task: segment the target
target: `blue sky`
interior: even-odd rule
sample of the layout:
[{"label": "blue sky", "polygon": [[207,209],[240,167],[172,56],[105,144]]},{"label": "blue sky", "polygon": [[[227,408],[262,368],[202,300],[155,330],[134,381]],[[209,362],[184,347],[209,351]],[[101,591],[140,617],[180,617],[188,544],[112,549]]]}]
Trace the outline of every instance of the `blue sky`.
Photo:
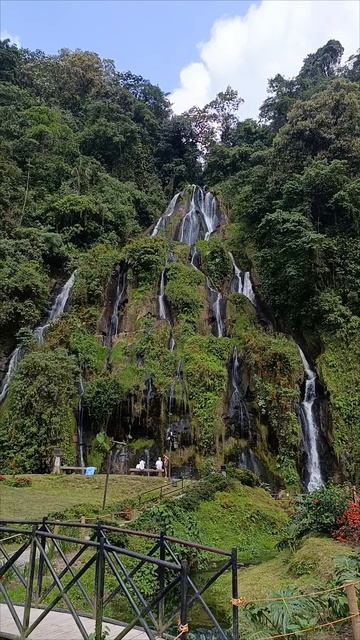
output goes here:
[{"label": "blue sky", "polygon": [[97,52],[101,57],[113,59],[120,70],[130,70],[147,78],[169,93],[175,112],[180,113],[195,105],[201,107],[230,85],[245,99],[240,109],[242,117],[257,117],[259,106],[265,98],[268,79],[279,73],[289,78],[297,74],[306,55],[316,50],[330,39],[339,39],[345,48],[344,61],[358,49],[360,40],[359,25],[360,2],[354,0],[236,0],[0,0],[2,38],[10,35],[25,47],[55,54],[60,48],[83,49]]},{"label": "blue sky", "polygon": [[251,3],[246,0],[195,1],[185,0],[161,1],[76,0],[1,0],[1,30],[19,38],[22,46],[32,49],[37,48],[49,53],[55,53],[62,47],[73,49],[78,48],[95,51],[103,57],[114,59],[118,67],[123,70],[131,69],[158,84],[165,90],[170,91],[175,85],[181,68],[190,62],[197,53],[196,43],[206,39],[215,20],[223,16],[244,15]]}]

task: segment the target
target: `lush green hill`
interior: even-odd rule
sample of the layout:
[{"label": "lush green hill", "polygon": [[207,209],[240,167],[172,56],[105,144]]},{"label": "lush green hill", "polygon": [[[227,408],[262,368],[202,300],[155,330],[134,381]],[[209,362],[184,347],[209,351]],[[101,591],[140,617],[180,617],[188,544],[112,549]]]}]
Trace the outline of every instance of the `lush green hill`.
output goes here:
[{"label": "lush green hill", "polygon": [[[308,482],[309,453],[299,423],[299,403],[304,397],[304,371],[296,343],[300,344],[317,374],[315,408],[323,479],[358,480],[360,451],[358,374],[359,288],[359,142],[360,100],[358,56],[341,68],[342,45],[333,40],[307,58],[295,79],[272,78],[259,122],[239,119],[239,96],[229,88],[207,106],[175,117],[164,92],[143,77],[117,71],[113,63],[89,52],[63,50],[55,57],[18,48],[5,41],[0,44],[0,336],[0,360],[4,383],[10,354],[17,344],[22,357],[0,409],[0,463],[3,470],[36,473],[51,469],[54,446],[61,446],[63,460],[72,463],[80,457],[79,437],[83,442],[86,460],[100,468],[106,454],[107,438],[127,441],[131,465],[149,450],[151,463],[171,445],[172,468],[203,471],[225,463],[250,467],[275,488],[286,485],[295,490]],[[47,311],[72,272],[75,279],[64,314],[45,331],[43,343],[31,332],[46,321]],[[202,216],[196,236],[185,242],[181,231],[197,197]],[[234,291],[235,269],[229,252],[255,291],[256,302]],[[180,196],[155,238],[149,232],[177,191]],[[211,200],[217,224],[206,229],[205,204]],[[161,319],[159,294],[162,284],[167,316]],[[233,392],[238,393],[235,414],[231,410]],[[194,182],[208,185],[204,191],[189,186]],[[110,333],[116,319],[117,332]]]}]

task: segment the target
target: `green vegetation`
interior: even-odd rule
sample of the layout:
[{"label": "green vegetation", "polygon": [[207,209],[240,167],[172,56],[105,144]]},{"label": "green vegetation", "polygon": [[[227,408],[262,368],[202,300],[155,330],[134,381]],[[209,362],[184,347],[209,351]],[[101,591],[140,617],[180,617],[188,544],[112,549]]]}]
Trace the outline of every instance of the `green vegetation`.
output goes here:
[{"label": "green vegetation", "polygon": [[[194,464],[202,471],[229,461],[250,445],[262,465],[277,482],[296,491],[299,487],[299,468],[303,462],[297,408],[304,371],[293,338],[304,343],[320,374],[323,414],[328,404],[330,475],[358,481],[359,433],[358,353],[359,305],[359,208],[358,117],[360,109],[358,55],[341,67],[342,45],[332,40],[306,58],[297,76],[289,80],[279,75],[269,80],[269,94],[261,108],[261,122],[239,119],[240,96],[230,86],[207,105],[175,117],[165,93],[141,76],[117,71],[113,63],[91,52],[63,50],[52,56],[20,49],[5,41],[0,43],[0,172],[1,176],[0,201],[0,364],[3,371],[14,345],[21,344],[26,354],[0,412],[0,458],[5,468],[32,472],[50,469],[53,446],[60,443],[65,461],[75,461],[74,431],[80,367],[84,383],[83,412],[90,441],[101,431],[122,440],[134,428],[135,440],[152,439],[154,454],[164,450],[166,428],[177,421],[188,428],[188,442],[176,452],[177,460]],[[202,274],[189,264],[189,248],[174,241],[195,181],[206,185],[219,199],[223,224],[218,233],[196,243]],[[243,393],[251,418],[251,437],[228,436],[229,367],[235,346],[240,357]],[[44,318],[59,285],[76,269],[69,309],[48,331],[41,348],[31,336],[32,329]],[[249,301],[231,290],[233,271],[229,250],[242,270],[250,269],[261,307],[258,317]],[[212,338],[205,277],[222,293],[226,338]],[[113,309],[119,268],[127,263],[127,277],[118,335],[104,341]],[[149,230],[175,192],[184,189],[165,232],[150,238]],[[159,321],[157,296],[161,273],[165,269],[167,321]],[[96,443],[89,442],[90,459],[97,459]],[[176,351],[169,351],[170,340],[175,340]],[[181,381],[175,374],[181,361]]]},{"label": "green vegetation", "polygon": [[0,425],[0,462],[3,471],[49,472],[52,468],[54,456],[53,448],[61,443],[63,460],[69,463],[74,462],[73,435],[75,431],[75,422],[71,401],[75,404],[74,383],[77,368],[62,348],[52,351],[37,351],[27,354],[19,365],[11,388],[9,400]]},{"label": "green vegetation", "polygon": [[[98,475],[87,477],[76,475],[31,475],[31,485],[23,488],[17,487],[4,486],[4,480],[0,484],[0,516],[4,518],[33,519],[41,518],[51,513],[61,514],[72,509],[77,511],[77,519],[91,511],[91,515],[96,516],[96,511],[101,514],[101,510],[105,480],[105,475]],[[112,475],[109,479],[107,505],[111,510],[125,500],[138,497],[139,493],[161,486],[165,482],[160,478],[148,478]],[[14,503],[16,503],[16,515],[14,511]]]}]

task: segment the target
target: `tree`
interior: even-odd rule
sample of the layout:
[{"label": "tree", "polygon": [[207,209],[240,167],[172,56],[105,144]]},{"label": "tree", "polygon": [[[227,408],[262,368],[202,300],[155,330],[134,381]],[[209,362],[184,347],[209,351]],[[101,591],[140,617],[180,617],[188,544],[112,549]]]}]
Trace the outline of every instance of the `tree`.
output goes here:
[{"label": "tree", "polygon": [[9,38],[4,40],[0,40],[0,82],[12,82],[16,81],[18,77],[20,58],[20,54],[19,50],[16,45],[11,44]]},{"label": "tree", "polygon": [[228,86],[226,90],[217,94],[214,100],[210,102],[202,108],[193,107],[185,114],[190,120],[196,136],[197,143],[202,154],[206,155],[217,140],[226,143],[230,142],[231,135],[238,122],[238,111],[243,99],[239,96],[237,91]]},{"label": "tree", "polygon": [[52,352],[39,351],[26,355],[19,365],[11,386],[7,410],[0,423],[0,463],[3,470],[10,469],[15,460],[16,471],[29,473],[50,472],[53,464],[54,446],[61,447],[63,460],[69,463],[74,462],[74,453],[72,440],[75,427],[75,422],[72,408],[75,402],[77,368],[73,361],[63,349],[57,349]]}]

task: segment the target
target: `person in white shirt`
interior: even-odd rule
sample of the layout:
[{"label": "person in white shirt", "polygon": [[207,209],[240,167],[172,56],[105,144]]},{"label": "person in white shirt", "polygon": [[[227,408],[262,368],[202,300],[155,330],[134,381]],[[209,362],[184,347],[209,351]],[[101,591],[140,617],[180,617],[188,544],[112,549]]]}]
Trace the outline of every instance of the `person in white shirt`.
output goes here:
[{"label": "person in white shirt", "polygon": [[163,463],[161,457],[159,457],[156,462],[155,465],[156,470],[160,473],[159,474],[163,472]]},{"label": "person in white shirt", "polygon": [[139,470],[144,470],[145,468],[145,462],[144,460],[140,460],[140,462],[136,465],[136,469]]}]

